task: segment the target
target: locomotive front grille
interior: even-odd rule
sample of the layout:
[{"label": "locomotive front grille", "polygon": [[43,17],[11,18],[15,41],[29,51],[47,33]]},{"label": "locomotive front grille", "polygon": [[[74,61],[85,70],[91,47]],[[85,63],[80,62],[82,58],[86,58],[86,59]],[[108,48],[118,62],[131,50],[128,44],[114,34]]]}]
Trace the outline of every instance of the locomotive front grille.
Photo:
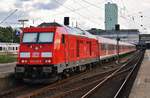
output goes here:
[{"label": "locomotive front grille", "polygon": [[[15,73],[22,74],[23,74],[23,77],[28,78],[44,78],[49,77],[52,73],[53,75],[53,69],[52,65],[48,65],[42,66],[44,65],[40,66],[33,66],[29,65],[31,66],[27,65],[29,66],[24,67],[26,66],[21,66],[24,68],[24,72],[17,72]],[[18,67],[20,67],[19,65]]]}]

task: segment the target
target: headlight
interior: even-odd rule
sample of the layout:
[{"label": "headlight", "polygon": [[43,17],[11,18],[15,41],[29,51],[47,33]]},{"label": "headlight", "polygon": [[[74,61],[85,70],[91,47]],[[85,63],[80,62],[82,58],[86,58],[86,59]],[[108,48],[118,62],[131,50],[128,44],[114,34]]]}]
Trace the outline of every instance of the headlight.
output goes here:
[{"label": "headlight", "polygon": [[52,52],[42,52],[41,56],[44,57],[52,57]]},{"label": "headlight", "polygon": [[30,56],[30,52],[20,52],[20,57],[23,58],[29,58]]},{"label": "headlight", "polygon": [[43,67],[43,72],[52,72],[52,67]]},{"label": "headlight", "polygon": [[24,67],[16,67],[15,70],[17,72],[24,72],[25,68],[24,70]]},{"label": "headlight", "polygon": [[29,61],[27,60],[21,60],[21,63],[27,63]]},{"label": "headlight", "polygon": [[45,63],[51,63],[51,60],[45,60]]}]

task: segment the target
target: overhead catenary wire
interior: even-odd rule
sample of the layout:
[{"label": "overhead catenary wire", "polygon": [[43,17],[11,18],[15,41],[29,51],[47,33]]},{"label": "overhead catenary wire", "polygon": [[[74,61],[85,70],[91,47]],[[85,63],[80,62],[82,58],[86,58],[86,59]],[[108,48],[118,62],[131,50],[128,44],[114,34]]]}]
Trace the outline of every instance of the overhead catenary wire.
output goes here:
[{"label": "overhead catenary wire", "polygon": [[[84,10],[83,9],[91,7],[89,6],[84,6],[86,7],[82,7],[74,9],[73,8],[74,13],[76,11]],[[65,11],[60,13],[60,12],[53,15],[59,15],[68,13],[72,12],[70,9],[69,11]]]},{"label": "overhead catenary wire", "polygon": [[18,9],[15,9],[15,10],[2,20],[0,23],[1,24],[14,14]]},{"label": "overhead catenary wire", "polygon": [[74,12],[74,9],[71,8],[67,6],[62,5],[59,1],[55,0],[55,2],[68,10],[72,11],[74,13],[78,15],[91,22],[92,23],[93,23],[100,24],[98,23],[97,22],[96,20],[96,22],[92,20],[88,17],[83,15],[76,11]]},{"label": "overhead catenary wire", "polygon": [[[87,4],[91,6],[91,7],[95,7],[95,8],[99,9],[103,6],[98,6],[85,0],[80,0]],[[98,19],[102,19],[102,17],[97,18],[99,17],[95,17],[96,15],[91,16],[94,17],[94,18],[100,20]],[[75,0],[74,0],[75,2],[79,4],[79,5],[83,7],[83,5],[82,5]],[[93,11],[86,9],[87,11],[92,13]]]},{"label": "overhead catenary wire", "polygon": [[[139,24],[136,20],[135,16],[130,14],[129,12],[130,12],[127,8],[123,0],[115,0],[112,2],[115,3],[115,1],[118,3],[120,2],[122,4],[118,5],[117,4],[119,11],[119,12],[118,16],[122,19],[126,21],[127,21],[129,22],[125,22],[124,26],[126,24],[127,25],[130,27],[133,26],[138,27]],[[132,26],[130,26],[128,25],[130,25]],[[122,6],[121,7],[121,5],[122,5]]]}]

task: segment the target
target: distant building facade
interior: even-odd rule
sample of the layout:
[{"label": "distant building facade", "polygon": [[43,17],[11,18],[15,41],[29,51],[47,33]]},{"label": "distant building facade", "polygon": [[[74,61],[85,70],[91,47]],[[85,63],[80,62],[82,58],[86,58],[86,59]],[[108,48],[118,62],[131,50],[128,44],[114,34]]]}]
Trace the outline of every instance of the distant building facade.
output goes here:
[{"label": "distant building facade", "polygon": [[140,34],[139,38],[141,43],[143,43],[150,44],[150,34]]},{"label": "distant building facade", "polygon": [[150,49],[150,34],[140,34],[139,38],[140,42],[140,45],[145,45],[147,49]]},{"label": "distant building facade", "polygon": [[99,35],[106,38],[115,39],[116,41],[117,35],[118,33],[118,37],[119,37],[121,41],[129,43],[138,44],[139,42],[139,34],[140,34],[139,30],[135,29],[127,29],[121,30],[116,32],[115,30],[100,30],[92,29],[87,31],[89,31],[89,32],[95,35]]},{"label": "distant building facade", "polygon": [[118,24],[118,9],[117,4],[112,3],[108,2],[109,3],[105,4],[105,30],[114,30],[115,28],[115,24]]}]

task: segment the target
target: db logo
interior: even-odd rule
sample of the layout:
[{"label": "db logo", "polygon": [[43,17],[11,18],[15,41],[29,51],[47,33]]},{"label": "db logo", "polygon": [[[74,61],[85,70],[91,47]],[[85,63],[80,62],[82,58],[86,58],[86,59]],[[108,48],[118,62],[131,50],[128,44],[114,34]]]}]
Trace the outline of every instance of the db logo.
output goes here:
[{"label": "db logo", "polygon": [[32,55],[32,57],[39,57],[39,52],[34,52]]}]

